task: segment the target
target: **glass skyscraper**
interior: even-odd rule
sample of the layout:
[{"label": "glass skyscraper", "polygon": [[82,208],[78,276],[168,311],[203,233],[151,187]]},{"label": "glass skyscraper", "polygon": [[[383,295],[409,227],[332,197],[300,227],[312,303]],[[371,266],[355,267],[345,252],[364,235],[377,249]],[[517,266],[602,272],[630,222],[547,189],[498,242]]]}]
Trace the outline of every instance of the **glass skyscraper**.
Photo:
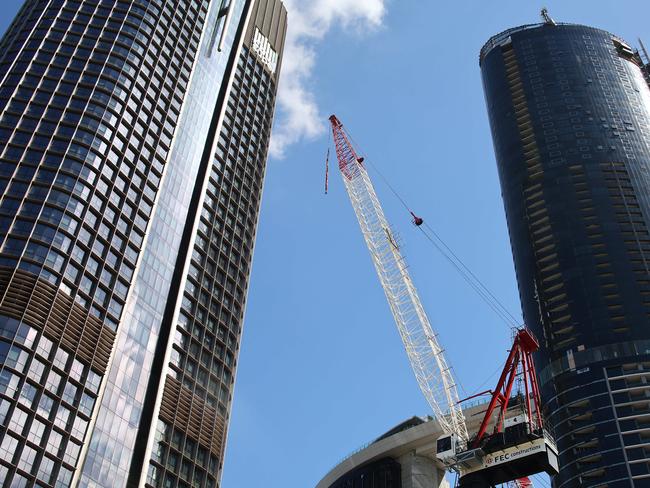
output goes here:
[{"label": "glass skyscraper", "polygon": [[536,361],[548,425],[553,428],[560,451],[560,473],[553,481],[554,487],[650,487],[650,89],[645,79],[643,60],[623,39],[602,30],[580,25],[556,24],[549,19],[546,23],[517,27],[491,38],[481,51],[480,61],[524,319],[542,343]]},{"label": "glass skyscraper", "polygon": [[126,486],[203,487],[219,486],[248,283],[287,20],[286,11],[278,0],[27,0],[0,43],[0,480],[8,487]]}]

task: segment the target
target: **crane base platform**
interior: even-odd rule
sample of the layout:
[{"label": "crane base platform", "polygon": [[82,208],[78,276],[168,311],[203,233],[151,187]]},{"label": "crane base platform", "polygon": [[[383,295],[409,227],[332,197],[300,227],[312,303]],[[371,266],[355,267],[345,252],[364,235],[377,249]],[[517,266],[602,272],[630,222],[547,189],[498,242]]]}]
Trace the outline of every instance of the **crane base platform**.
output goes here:
[{"label": "crane base platform", "polygon": [[559,472],[557,447],[547,436],[541,436],[515,445],[485,453],[481,461],[471,468],[463,469],[459,482],[458,487],[463,488],[480,488],[489,487],[538,473],[545,472],[550,475],[555,475]]}]

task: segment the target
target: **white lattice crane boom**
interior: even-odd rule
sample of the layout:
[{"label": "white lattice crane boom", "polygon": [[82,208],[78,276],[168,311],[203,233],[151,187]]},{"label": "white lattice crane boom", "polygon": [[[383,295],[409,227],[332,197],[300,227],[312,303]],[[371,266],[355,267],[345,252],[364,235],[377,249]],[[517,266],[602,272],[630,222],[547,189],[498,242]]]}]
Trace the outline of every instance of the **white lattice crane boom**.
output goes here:
[{"label": "white lattice crane boom", "polygon": [[[406,263],[384,213],[361,157],[356,153],[349,136],[336,116],[330,118],[339,166],[347,191],[419,386],[445,434],[436,439],[436,457],[443,465],[459,473],[458,488],[492,486],[511,481],[510,486],[520,488],[533,487],[528,476],[543,472],[553,476],[559,472],[557,446],[544,428],[540,393],[532,355],[540,346],[530,329],[522,327],[515,331],[513,343],[495,389],[480,393],[491,396],[478,431],[469,439],[465,418],[461,409],[454,378],[408,272]],[[517,410],[518,414],[505,418],[512,404]],[[421,226],[424,221],[412,213],[414,225]],[[519,386],[518,396],[513,397],[513,388],[516,382]]]},{"label": "white lattice crane boom", "polygon": [[401,253],[363,163],[363,159],[358,156],[339,120],[333,114],[330,119],[337,156],[344,183],[390,307],[418,384],[442,428],[447,434],[455,434],[461,446],[467,444],[468,434],[454,378],[445,358],[443,350],[425,312],[407,269],[407,265]]}]

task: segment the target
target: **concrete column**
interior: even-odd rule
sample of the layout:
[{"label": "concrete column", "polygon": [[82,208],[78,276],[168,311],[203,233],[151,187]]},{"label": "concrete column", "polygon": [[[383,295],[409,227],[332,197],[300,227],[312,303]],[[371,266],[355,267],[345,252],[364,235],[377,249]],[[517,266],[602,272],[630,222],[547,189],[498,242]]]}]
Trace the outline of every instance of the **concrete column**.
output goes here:
[{"label": "concrete column", "polygon": [[399,458],[398,460],[401,466],[402,488],[449,488],[449,482],[444,478],[445,472],[438,469],[433,460],[427,457],[416,455],[413,451]]}]

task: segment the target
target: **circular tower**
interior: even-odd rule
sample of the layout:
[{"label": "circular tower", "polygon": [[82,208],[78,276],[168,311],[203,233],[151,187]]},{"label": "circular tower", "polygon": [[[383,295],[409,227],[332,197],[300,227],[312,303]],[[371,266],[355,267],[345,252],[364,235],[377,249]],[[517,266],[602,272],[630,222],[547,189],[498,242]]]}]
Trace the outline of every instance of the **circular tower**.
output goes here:
[{"label": "circular tower", "polygon": [[556,24],[549,17],[545,23],[518,27],[492,37],[481,50],[480,63],[525,323],[537,334],[541,347],[536,359],[548,424],[553,428],[560,452],[561,471],[554,481],[555,487],[596,486],[645,486],[650,475],[650,272],[650,92],[643,60],[625,41],[603,30],[581,25]]}]

